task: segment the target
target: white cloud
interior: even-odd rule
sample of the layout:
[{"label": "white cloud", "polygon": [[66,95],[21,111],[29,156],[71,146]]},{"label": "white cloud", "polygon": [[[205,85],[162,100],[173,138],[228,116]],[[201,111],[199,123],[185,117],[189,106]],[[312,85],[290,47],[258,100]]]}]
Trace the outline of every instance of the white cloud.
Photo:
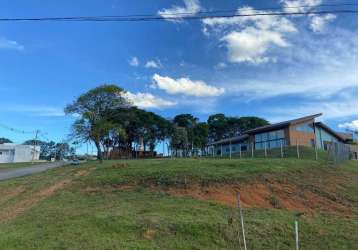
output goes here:
[{"label": "white cloud", "polygon": [[162,66],[161,62],[158,60],[154,61],[156,60],[149,60],[151,61],[147,61],[145,65],[146,68],[161,68]]},{"label": "white cloud", "polygon": [[228,49],[228,60],[233,63],[250,62],[256,64],[263,63],[269,61],[269,57],[265,56],[268,49],[272,46],[287,47],[289,45],[282,36],[282,34],[277,32],[265,30],[259,30],[255,28],[250,27],[238,32],[234,31],[227,35],[221,39],[226,42],[226,45]]},{"label": "white cloud", "polygon": [[[214,18],[204,19],[203,24],[208,28],[219,28],[219,31],[226,27],[232,27],[239,30],[245,28],[249,26],[254,27],[261,30],[270,30],[280,32],[295,32],[296,30],[294,24],[285,17],[277,16],[264,16],[246,16],[236,17]],[[242,15],[250,15],[259,14],[272,13],[273,12],[255,10],[251,7],[242,7],[237,10],[237,14]]]},{"label": "white cloud", "polygon": [[139,65],[140,63],[138,58],[136,57],[132,57],[130,61],[129,62],[130,65],[134,67],[140,66]]},{"label": "white cloud", "polygon": [[[282,0],[285,12],[291,13],[294,12],[301,12],[314,10],[317,6],[321,5],[323,1],[321,0]],[[336,16],[332,14],[327,14],[325,15],[309,15],[310,27],[312,31],[317,32],[321,32],[324,30],[327,23],[334,20]]]},{"label": "white cloud", "polygon": [[140,92],[135,94],[128,91],[125,95],[133,104],[141,108],[159,108],[170,107],[176,105],[176,102],[165,100],[159,97],[157,97],[149,93],[140,93]]},{"label": "white cloud", "polygon": [[[211,29],[220,36],[220,40],[225,42],[225,44],[228,50],[228,60],[233,63],[238,63],[247,62],[256,64],[268,62],[270,58],[267,54],[270,49],[274,47],[288,47],[289,45],[285,37],[288,34],[296,31],[294,24],[285,17],[275,16],[248,16],[244,17],[216,18],[203,20],[203,31],[205,35],[209,35]],[[262,13],[268,13],[270,12],[258,11],[250,7],[244,7],[238,9],[237,13],[243,15],[248,15]]]},{"label": "white cloud", "polygon": [[184,78],[174,79],[169,77],[165,77],[155,74],[153,77],[153,82],[154,80],[153,86],[163,90],[170,94],[182,94],[190,96],[204,97],[209,96],[217,96],[221,95],[226,91],[222,88],[218,88],[207,84],[203,81],[194,81],[188,78]]},{"label": "white cloud", "polygon": [[301,12],[310,10],[315,7],[321,4],[322,4],[322,0],[281,0],[282,3],[286,12]]},{"label": "white cloud", "polygon": [[292,114],[295,114],[295,116],[303,116],[311,114],[319,113],[323,113],[323,119],[326,120],[340,120],[350,118],[354,118],[358,116],[357,110],[358,104],[358,100],[356,96],[358,92],[358,88],[356,91],[346,91],[335,95],[329,98],[322,99],[318,100],[313,99],[305,98],[298,100],[296,99],[293,101],[285,103],[285,105],[281,105],[274,107],[267,108],[266,113],[280,119],[274,119],[277,120],[284,120],[290,117],[292,118]]},{"label": "white cloud", "polygon": [[358,131],[358,120],[354,120],[351,122],[343,123],[338,125],[339,128],[346,129],[353,131]]},{"label": "white cloud", "polygon": [[334,73],[323,76],[316,75],[308,76],[304,76],[300,79],[287,79],[289,78],[273,80],[243,80],[243,83],[239,83],[231,87],[232,93],[235,93],[239,95],[245,96],[250,99],[264,99],[287,95],[295,95],[304,96],[316,99],[328,98],[342,91],[349,91],[350,88],[358,88],[358,74],[353,73],[349,75],[347,70],[347,75],[341,75],[340,73],[334,74]]},{"label": "white cloud", "polygon": [[161,17],[165,18],[170,21],[174,21],[177,22],[182,20],[180,19],[170,19],[172,18],[181,17],[192,16],[198,13],[201,9],[200,2],[197,0],[184,0],[184,3],[185,7],[176,6],[172,6],[172,7],[168,9],[164,9],[160,11],[158,11],[158,15],[163,16]]},{"label": "white cloud", "polygon": [[223,69],[227,67],[227,64],[223,62],[218,63],[215,67],[215,69]]},{"label": "white cloud", "polygon": [[335,19],[336,17],[335,15],[331,14],[321,16],[315,15],[311,17],[311,21],[310,28],[315,32],[320,32],[324,31],[325,27],[326,27],[327,23]]},{"label": "white cloud", "polygon": [[18,51],[24,50],[24,46],[15,41],[6,39],[4,38],[0,38],[0,49],[9,49],[20,50]]}]

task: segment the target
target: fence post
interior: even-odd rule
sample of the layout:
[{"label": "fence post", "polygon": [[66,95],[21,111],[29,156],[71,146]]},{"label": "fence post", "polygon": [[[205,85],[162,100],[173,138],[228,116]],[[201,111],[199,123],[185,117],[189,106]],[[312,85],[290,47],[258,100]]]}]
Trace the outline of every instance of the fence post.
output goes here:
[{"label": "fence post", "polygon": [[241,144],[239,144],[239,154],[241,160],[242,157]]},{"label": "fence post", "polygon": [[315,150],[315,159],[317,162],[318,158],[318,152],[316,138],[314,142]]},{"label": "fence post", "polygon": [[231,139],[230,142],[230,160],[232,157],[232,148]]},{"label": "fence post", "polygon": [[238,205],[240,216],[242,231],[244,245],[244,249],[247,250],[246,239],[245,235],[244,220],[241,206],[240,199],[240,193],[238,193]]},{"label": "fence post", "polygon": [[300,154],[299,149],[298,139],[296,140],[297,154],[297,158],[299,159],[300,158]]},{"label": "fence post", "polygon": [[252,142],[251,147],[251,157],[254,158],[254,145]]},{"label": "fence post", "polygon": [[264,146],[265,144],[264,150],[265,154],[265,158],[267,158],[267,142],[265,142]]},{"label": "fence post", "polygon": [[221,148],[220,157],[224,156],[223,155],[223,148],[221,143]]},{"label": "fence post", "polygon": [[283,143],[281,139],[280,143],[281,141],[280,148],[281,154],[281,158],[285,157],[284,156],[283,151]]},{"label": "fence post", "polygon": [[298,227],[298,222],[296,219],[295,224],[295,234],[296,246],[296,250],[299,250],[299,242]]}]

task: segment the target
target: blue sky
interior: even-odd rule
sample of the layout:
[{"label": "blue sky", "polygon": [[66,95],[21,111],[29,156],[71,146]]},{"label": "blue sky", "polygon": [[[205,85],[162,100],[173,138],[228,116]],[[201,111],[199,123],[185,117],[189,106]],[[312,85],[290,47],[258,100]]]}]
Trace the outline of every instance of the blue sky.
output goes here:
[{"label": "blue sky", "polygon": [[[192,21],[132,22],[128,23],[36,22],[0,23],[0,123],[24,130],[41,129],[48,139],[63,140],[69,132],[74,118],[64,116],[62,108],[77,96],[91,88],[104,83],[115,83],[127,90],[129,98],[138,105],[167,117],[182,113],[192,113],[205,121],[209,114],[220,112],[234,116],[258,115],[273,122],[319,112],[325,113],[321,119],[336,129],[358,126],[358,33],[358,15],[332,15],[312,16],[228,18]],[[258,13],[260,8],[281,7],[288,13],[292,6],[313,6],[321,4],[343,3],[343,1],[299,0],[263,1],[240,1],[206,1],[202,0],[152,1],[80,0],[76,1],[64,0],[59,2],[34,0],[28,1],[4,0],[0,9],[0,17],[78,16],[107,15],[149,14],[167,15],[178,12],[192,12],[233,9],[240,13]],[[0,137],[7,137],[19,143],[33,136],[15,133],[0,127]]]}]

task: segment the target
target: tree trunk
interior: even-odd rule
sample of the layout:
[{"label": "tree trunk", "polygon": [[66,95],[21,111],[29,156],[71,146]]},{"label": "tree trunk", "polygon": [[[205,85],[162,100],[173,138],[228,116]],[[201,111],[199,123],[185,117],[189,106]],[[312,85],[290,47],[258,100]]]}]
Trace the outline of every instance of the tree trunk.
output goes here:
[{"label": "tree trunk", "polygon": [[100,144],[98,141],[95,141],[95,145],[97,149],[97,158],[101,163],[103,159],[103,156]]}]

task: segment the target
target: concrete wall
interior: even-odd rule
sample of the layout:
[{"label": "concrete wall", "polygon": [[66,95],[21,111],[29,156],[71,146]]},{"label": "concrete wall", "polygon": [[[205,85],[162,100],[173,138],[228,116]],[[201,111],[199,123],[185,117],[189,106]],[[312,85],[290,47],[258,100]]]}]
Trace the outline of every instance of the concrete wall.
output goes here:
[{"label": "concrete wall", "polygon": [[32,160],[36,161],[39,160],[40,152],[40,146],[21,145],[11,144],[0,144],[0,163],[6,163],[27,162],[31,162]]}]

